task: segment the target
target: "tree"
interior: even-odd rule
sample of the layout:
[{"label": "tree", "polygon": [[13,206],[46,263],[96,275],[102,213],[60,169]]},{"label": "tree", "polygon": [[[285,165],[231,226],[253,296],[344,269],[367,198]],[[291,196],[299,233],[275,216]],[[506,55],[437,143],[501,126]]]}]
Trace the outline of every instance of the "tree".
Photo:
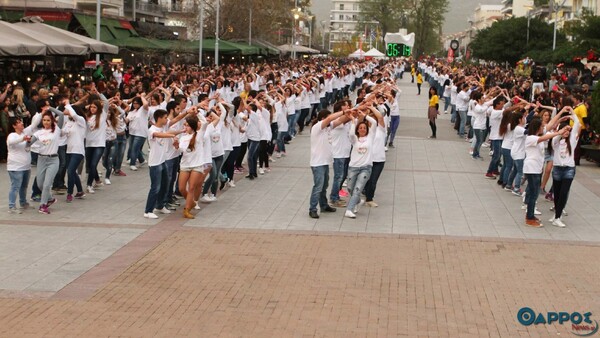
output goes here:
[{"label": "tree", "polygon": [[[514,64],[519,60],[527,56],[534,58],[537,62],[547,62],[539,57],[552,50],[553,32],[553,27],[540,19],[531,17],[528,31],[528,18],[520,17],[522,18],[512,18],[496,22],[489,27],[479,31],[474,39],[469,46],[473,52],[473,56],[482,59],[499,62],[507,62]],[[557,43],[564,44],[566,40],[564,34],[557,34]]]},{"label": "tree", "polygon": [[409,30],[415,32],[415,55],[419,55],[425,53],[431,53],[439,50],[441,43],[441,31],[444,21],[444,17],[447,11],[449,0],[408,0],[409,20],[408,26]]},{"label": "tree", "polygon": [[360,32],[366,27],[372,26],[372,22],[378,22],[378,24],[383,36],[389,32],[397,32],[399,28],[401,28],[402,19],[407,10],[408,2],[407,0],[361,0],[359,4],[360,8],[360,13],[358,29]]}]

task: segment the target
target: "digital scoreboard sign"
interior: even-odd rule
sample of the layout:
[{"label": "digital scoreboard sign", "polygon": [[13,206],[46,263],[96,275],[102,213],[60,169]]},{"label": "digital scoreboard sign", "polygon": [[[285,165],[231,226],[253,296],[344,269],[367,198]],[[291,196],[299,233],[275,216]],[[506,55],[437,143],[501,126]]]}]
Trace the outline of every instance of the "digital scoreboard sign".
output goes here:
[{"label": "digital scoreboard sign", "polygon": [[411,55],[411,47],[403,44],[395,43],[387,43],[386,50],[386,56],[389,57],[402,57],[400,56],[406,57]]}]

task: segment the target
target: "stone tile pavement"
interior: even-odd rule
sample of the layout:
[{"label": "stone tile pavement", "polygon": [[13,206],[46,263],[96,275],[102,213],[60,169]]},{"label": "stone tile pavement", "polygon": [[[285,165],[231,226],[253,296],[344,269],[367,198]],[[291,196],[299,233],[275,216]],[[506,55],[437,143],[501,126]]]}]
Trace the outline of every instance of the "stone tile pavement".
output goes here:
[{"label": "stone tile pavement", "polygon": [[[362,208],[356,220],[343,218],[341,210],[313,221],[307,214],[312,178],[308,165],[309,135],[299,135],[290,146],[290,156],[272,163],[273,171],[252,182],[240,178],[236,188],[226,190],[214,204],[204,206],[195,220],[185,220],[178,214],[151,221],[141,217],[149,182],[146,168],[113,179],[113,183],[82,201],[66,204],[63,196],[50,215],[39,215],[34,209],[17,216],[6,213],[7,193],[0,195],[0,257],[0,336],[289,336],[293,335],[342,336],[552,336],[569,332],[566,325],[523,327],[516,320],[516,312],[524,305],[544,311],[599,311],[598,266],[594,263],[600,240],[600,168],[587,162],[578,168],[568,207],[567,228],[525,228],[519,198],[500,190],[493,181],[482,178],[488,163],[469,159],[466,144],[455,136],[448,123],[449,115],[439,116],[437,141],[426,139],[429,130],[425,117],[426,96],[417,96],[414,86],[401,81],[405,103],[395,149],[390,149],[376,195],[379,208]],[[551,217],[548,202],[538,201],[545,218]],[[0,180],[0,191],[7,191],[8,178]]]}]

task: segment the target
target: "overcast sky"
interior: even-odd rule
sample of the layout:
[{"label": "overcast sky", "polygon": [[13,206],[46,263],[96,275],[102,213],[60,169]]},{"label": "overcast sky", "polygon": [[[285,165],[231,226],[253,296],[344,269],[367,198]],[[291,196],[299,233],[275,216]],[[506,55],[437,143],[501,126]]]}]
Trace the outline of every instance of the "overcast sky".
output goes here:
[{"label": "overcast sky", "polygon": [[[473,11],[478,4],[500,4],[502,0],[449,0],[449,10],[447,14],[443,29],[445,34],[458,32],[468,28],[468,21],[467,23],[468,16],[472,15]],[[315,13],[318,23],[322,20],[329,20],[330,11],[332,8],[332,4],[331,0],[312,0],[313,5],[312,8],[312,12]]]}]

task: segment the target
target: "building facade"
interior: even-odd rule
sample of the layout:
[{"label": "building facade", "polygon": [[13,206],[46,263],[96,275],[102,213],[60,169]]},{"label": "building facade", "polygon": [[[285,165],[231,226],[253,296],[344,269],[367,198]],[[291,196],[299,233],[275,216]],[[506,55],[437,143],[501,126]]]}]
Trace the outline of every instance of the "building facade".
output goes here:
[{"label": "building facade", "polygon": [[330,34],[331,44],[351,41],[353,35],[358,33],[357,29],[358,29],[360,9],[360,0],[332,0],[333,6],[330,17]]}]

